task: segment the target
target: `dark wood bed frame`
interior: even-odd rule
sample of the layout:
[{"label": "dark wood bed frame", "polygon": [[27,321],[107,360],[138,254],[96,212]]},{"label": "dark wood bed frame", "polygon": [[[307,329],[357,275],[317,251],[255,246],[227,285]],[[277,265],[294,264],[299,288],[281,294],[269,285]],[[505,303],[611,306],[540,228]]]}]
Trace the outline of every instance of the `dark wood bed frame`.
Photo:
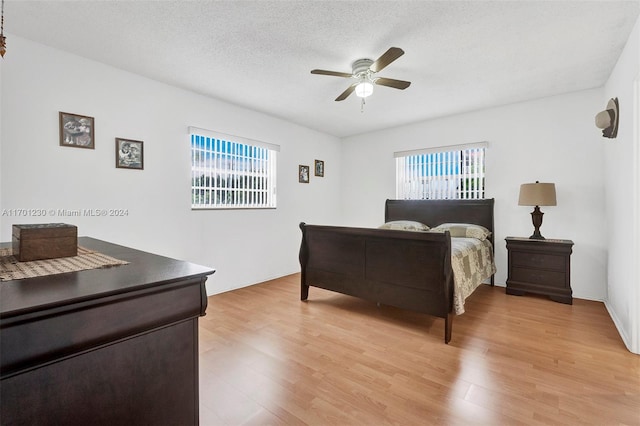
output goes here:
[{"label": "dark wood bed frame", "polygon": [[[310,286],[321,288],[400,308],[433,315],[445,319],[445,343],[450,342],[453,316],[453,274],[451,264],[451,241],[449,232],[441,233],[412,232],[382,229],[308,225],[301,222],[302,240],[299,255],[301,267],[301,300],[307,300]],[[477,200],[387,200],[385,206],[385,222],[400,220],[414,220],[433,227],[446,222],[479,224],[491,230],[490,242],[494,243],[494,199]]]}]

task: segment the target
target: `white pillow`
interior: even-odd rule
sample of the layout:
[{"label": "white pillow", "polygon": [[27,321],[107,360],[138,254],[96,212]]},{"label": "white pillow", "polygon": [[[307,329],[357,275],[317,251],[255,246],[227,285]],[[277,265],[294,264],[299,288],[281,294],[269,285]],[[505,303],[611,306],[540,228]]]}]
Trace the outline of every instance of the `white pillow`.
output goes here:
[{"label": "white pillow", "polygon": [[405,231],[412,231],[425,232],[430,230],[429,226],[415,221],[400,220],[396,221],[391,221],[384,224],[379,227],[381,229],[402,230]]}]

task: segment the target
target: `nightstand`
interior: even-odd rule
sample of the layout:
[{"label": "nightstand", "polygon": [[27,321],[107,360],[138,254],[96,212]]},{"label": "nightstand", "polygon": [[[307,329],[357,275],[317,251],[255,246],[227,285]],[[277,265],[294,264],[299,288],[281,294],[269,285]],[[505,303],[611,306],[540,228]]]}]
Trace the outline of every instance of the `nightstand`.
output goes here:
[{"label": "nightstand", "polygon": [[506,293],[513,295],[523,295],[527,293],[534,293],[548,296],[555,301],[572,305],[572,290],[570,284],[570,258],[572,251],[573,242],[569,240],[546,239],[542,240],[513,237],[506,237],[506,243],[508,254],[508,275],[506,283]]}]

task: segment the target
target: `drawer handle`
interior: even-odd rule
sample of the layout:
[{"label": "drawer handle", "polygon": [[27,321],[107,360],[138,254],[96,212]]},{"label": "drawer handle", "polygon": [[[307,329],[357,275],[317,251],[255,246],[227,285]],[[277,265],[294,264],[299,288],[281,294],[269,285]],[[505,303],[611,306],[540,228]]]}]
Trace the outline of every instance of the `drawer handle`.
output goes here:
[{"label": "drawer handle", "polygon": [[531,262],[536,264],[540,265],[544,263],[544,258],[536,256],[532,256],[531,258]]},{"label": "drawer handle", "polygon": [[537,281],[542,281],[546,278],[544,276],[540,274],[534,274],[536,273],[532,274],[532,278]]}]

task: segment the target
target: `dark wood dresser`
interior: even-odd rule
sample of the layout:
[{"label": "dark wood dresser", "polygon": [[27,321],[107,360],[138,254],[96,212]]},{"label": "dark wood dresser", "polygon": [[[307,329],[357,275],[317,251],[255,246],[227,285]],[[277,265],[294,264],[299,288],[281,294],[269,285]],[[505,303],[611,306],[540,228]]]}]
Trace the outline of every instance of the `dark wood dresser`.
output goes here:
[{"label": "dark wood dresser", "polygon": [[534,293],[549,296],[552,300],[563,303],[572,304],[572,291],[570,283],[570,258],[572,251],[573,242],[569,240],[546,239],[540,240],[525,238],[507,237],[506,242],[508,254],[508,275],[506,283],[506,293],[513,295],[522,295],[526,293]]},{"label": "dark wood dresser", "polygon": [[6,425],[198,425],[198,317],[205,315],[207,304],[205,281],[213,269],[144,252],[82,236],[78,241],[79,245],[131,263],[121,266],[0,282],[0,423]]}]

